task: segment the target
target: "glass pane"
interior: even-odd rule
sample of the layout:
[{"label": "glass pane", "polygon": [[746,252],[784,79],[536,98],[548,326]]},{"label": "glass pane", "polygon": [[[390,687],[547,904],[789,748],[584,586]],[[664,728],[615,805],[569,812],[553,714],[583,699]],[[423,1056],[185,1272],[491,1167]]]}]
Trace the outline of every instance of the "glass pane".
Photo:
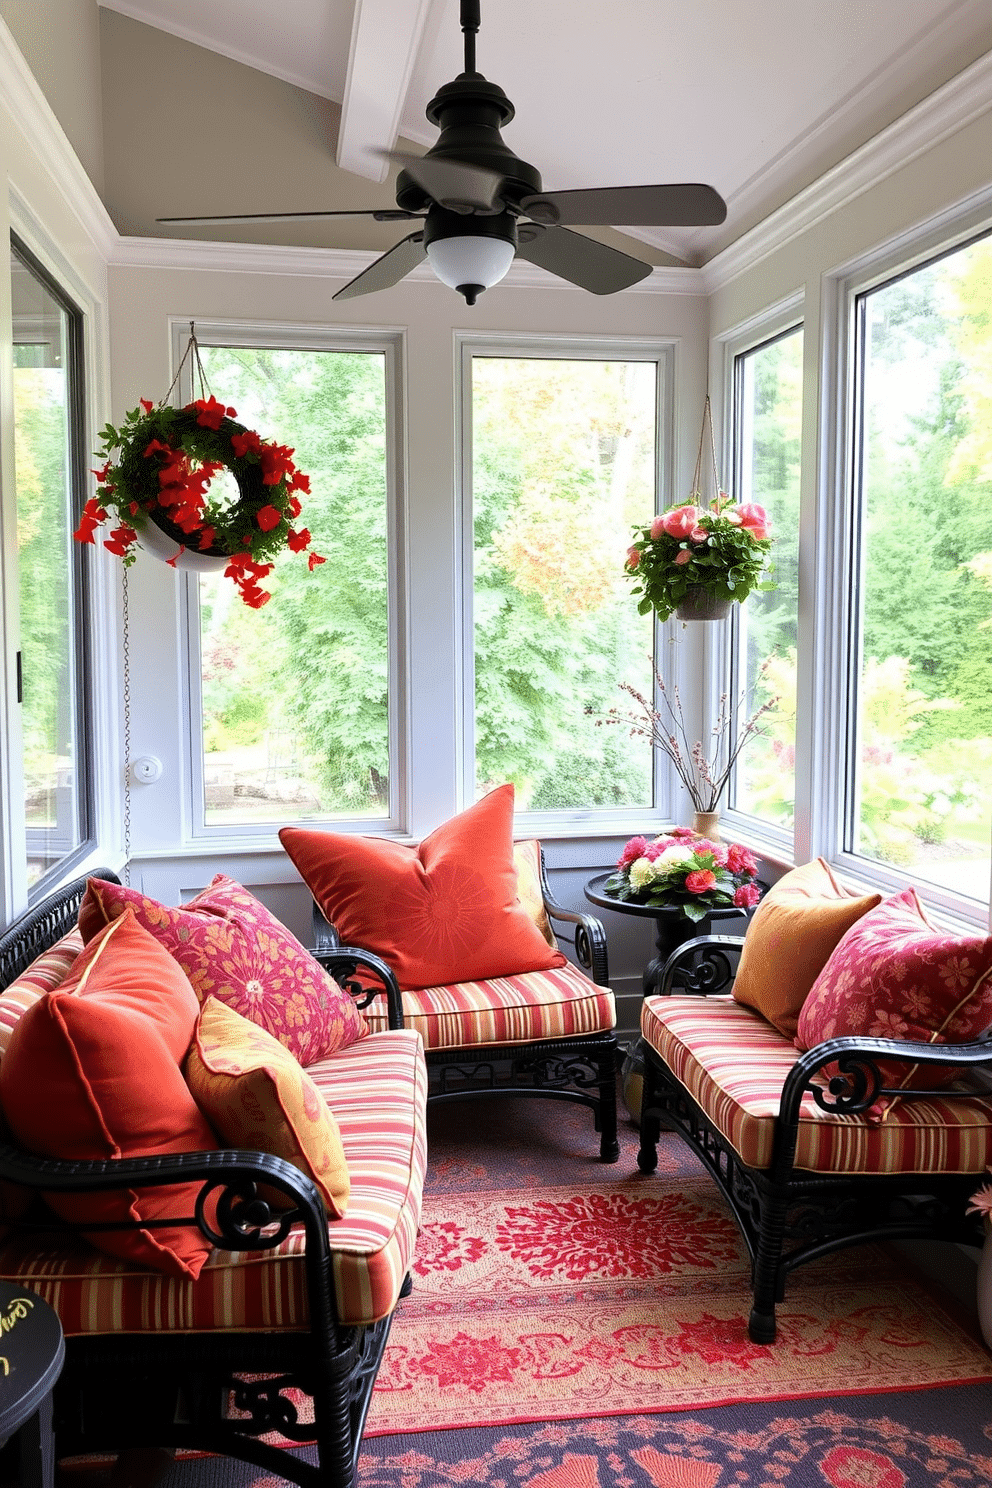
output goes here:
[{"label": "glass pane", "polygon": [[852,849],[866,857],[905,868],[922,879],[984,902],[988,897],[992,811],[992,393],[992,240],[985,238],[863,296],[859,302],[862,376],[862,496],[861,660],[857,707]]},{"label": "glass pane", "polygon": [[733,692],[744,697],[744,717],[772,703],[739,757],[735,773],[733,806],[786,829],[793,826],[795,786],[795,728],[798,603],[798,560],[803,334],[799,328],[736,358],[735,416],[736,497],[740,503],[755,502],[764,507],[772,521],[775,590],[750,595],[737,612],[737,665]]},{"label": "glass pane", "polygon": [[81,844],[78,699],[71,534],[74,527],[70,329],[68,314],[27,262],[12,250],[14,441],[16,484],[18,591],[22,669],[22,723],[27,881],[30,887]]},{"label": "glass pane", "polygon": [[381,817],[387,813],[389,792],[388,705],[387,506],[385,360],[383,353],[200,347],[211,391],[236,410],[239,423],[295,449],[296,466],[311,477],[301,517],[326,563],[311,573],[303,556],[284,552],[266,582],[273,599],[260,610],[247,609],[230,581],[218,573],[200,577],[203,744],[206,825],[221,825],[323,818]]},{"label": "glass pane", "polygon": [[541,810],[653,805],[651,746],[620,728],[597,727],[595,716],[624,701],[617,688],[624,679],[651,696],[652,617],[637,614],[622,570],[633,524],[650,522],[655,511],[657,367],[655,363],[476,356],[473,361],[473,487],[475,507],[475,679],[476,789],[479,796],[501,782],[513,780],[521,809]]}]

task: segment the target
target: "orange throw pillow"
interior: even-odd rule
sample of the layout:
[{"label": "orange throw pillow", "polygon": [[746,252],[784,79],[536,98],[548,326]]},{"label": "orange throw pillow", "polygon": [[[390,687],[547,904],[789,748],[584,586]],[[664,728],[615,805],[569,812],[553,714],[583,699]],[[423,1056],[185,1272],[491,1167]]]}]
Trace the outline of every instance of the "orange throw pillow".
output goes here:
[{"label": "orange throw pillow", "polygon": [[[13,1133],[24,1146],[39,1155],[71,1161],[133,1157],[217,1148],[216,1138],[185,1084],[181,1067],[193,1035],[199,1007],[190,984],[167,951],[126,912],[97,935],[80,954],[63,983],[26,1009],[14,1028],[0,1068],[0,1102]],[[192,1215],[200,1182],[84,1194],[46,1193],[47,1202],[60,1216],[75,1223],[141,1222]],[[197,1277],[211,1247],[195,1225],[148,1229],[88,1232],[87,1237],[100,1250],[177,1277]]]},{"label": "orange throw pillow", "polygon": [[435,830],[415,848],[384,839],[284,827],[279,838],[327,919],[335,925],[343,943],[373,951],[390,965],[403,989],[417,989],[562,967],[566,958],[548,944],[518,898],[512,834],[514,791],[507,783]]},{"label": "orange throw pillow", "polygon": [[748,927],[733,990],[735,1000],[758,1011],[790,1040],[795,1037],[799,1015],[816,979],[844,934],[864,915],[882,902],[878,892],[862,896],[853,895],[840,884],[825,861],[819,859],[791,870],[769,890],[759,904]]},{"label": "orange throw pillow", "polygon": [[[262,1151],[288,1160],[316,1184],[331,1216],[342,1217],[350,1191],[350,1178],[337,1124],[315,1083],[284,1046],[266,1032],[215,998],[209,998],[202,1008],[186,1066],[186,1081],[197,1103],[222,1141],[234,1147]],[[269,1189],[269,1201],[284,1208],[289,1201],[279,1190]]]}]

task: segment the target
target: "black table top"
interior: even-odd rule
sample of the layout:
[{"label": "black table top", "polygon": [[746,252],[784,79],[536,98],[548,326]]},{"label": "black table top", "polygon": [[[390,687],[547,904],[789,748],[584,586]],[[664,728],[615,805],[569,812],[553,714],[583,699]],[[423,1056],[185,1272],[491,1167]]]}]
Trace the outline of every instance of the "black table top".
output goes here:
[{"label": "black table top", "polygon": [[27,1289],[0,1280],[0,1442],[6,1441],[35,1413],[59,1376],[64,1358],[64,1341],[61,1325],[55,1312],[39,1297]]},{"label": "black table top", "polygon": [[[683,907],[679,904],[659,906],[620,900],[604,893],[604,886],[615,870],[594,877],[585,885],[584,892],[587,899],[598,907],[606,908],[629,914],[647,916],[656,919],[660,917],[684,918]],[[738,906],[707,907],[706,919],[716,919],[741,916],[747,912]]]}]

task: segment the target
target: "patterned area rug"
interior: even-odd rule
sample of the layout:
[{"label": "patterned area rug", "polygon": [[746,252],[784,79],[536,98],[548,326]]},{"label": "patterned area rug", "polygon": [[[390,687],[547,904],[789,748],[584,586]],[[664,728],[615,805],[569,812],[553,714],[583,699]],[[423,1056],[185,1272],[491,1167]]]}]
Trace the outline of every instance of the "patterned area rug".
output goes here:
[{"label": "patterned area rug", "polygon": [[746,1250],[716,1187],[673,1138],[665,1142],[658,1174],[647,1178],[636,1172],[634,1133],[626,1129],[620,1165],[610,1168],[589,1160],[587,1123],[558,1119],[551,1153],[523,1146],[527,1115],[516,1111],[500,1145],[483,1135],[473,1154],[467,1142],[465,1106],[458,1127],[432,1119],[432,1169],[414,1270],[414,1290],[397,1311],[365,1435],[684,1410],[725,1404],[914,1389],[992,1380],[992,1358],[955,1304],[939,1297],[897,1257],[880,1248],[854,1248],[795,1272],[779,1310],[779,1338],[771,1347],[751,1343],[745,1330],[750,1298]]}]

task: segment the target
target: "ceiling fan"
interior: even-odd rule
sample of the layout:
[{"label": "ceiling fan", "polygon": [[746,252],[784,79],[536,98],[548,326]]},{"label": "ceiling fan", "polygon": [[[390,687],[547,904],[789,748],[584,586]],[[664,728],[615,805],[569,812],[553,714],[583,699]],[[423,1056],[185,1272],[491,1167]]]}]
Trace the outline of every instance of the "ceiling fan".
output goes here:
[{"label": "ceiling fan", "polygon": [[712,187],[696,183],[613,187],[544,192],[539,171],[513,154],[499,133],[516,111],[502,89],[475,70],[475,40],[480,24],[480,0],[460,0],[460,23],[464,38],[464,72],[440,88],[425,110],[428,120],[441,129],[437,140],[423,157],[392,151],[386,157],[402,165],[396,180],[396,209],[158,218],[158,222],[211,224],[367,216],[377,221],[419,220],[422,224],[339,290],[332,298],[346,299],[393,287],[427,258],[437,278],[463,295],[469,305],[506,275],[515,255],[593,293],[603,295],[626,289],[651,273],[651,265],[585,235],[570,231],[570,226],[692,226],[721,224],[726,215],[726,203]]}]

